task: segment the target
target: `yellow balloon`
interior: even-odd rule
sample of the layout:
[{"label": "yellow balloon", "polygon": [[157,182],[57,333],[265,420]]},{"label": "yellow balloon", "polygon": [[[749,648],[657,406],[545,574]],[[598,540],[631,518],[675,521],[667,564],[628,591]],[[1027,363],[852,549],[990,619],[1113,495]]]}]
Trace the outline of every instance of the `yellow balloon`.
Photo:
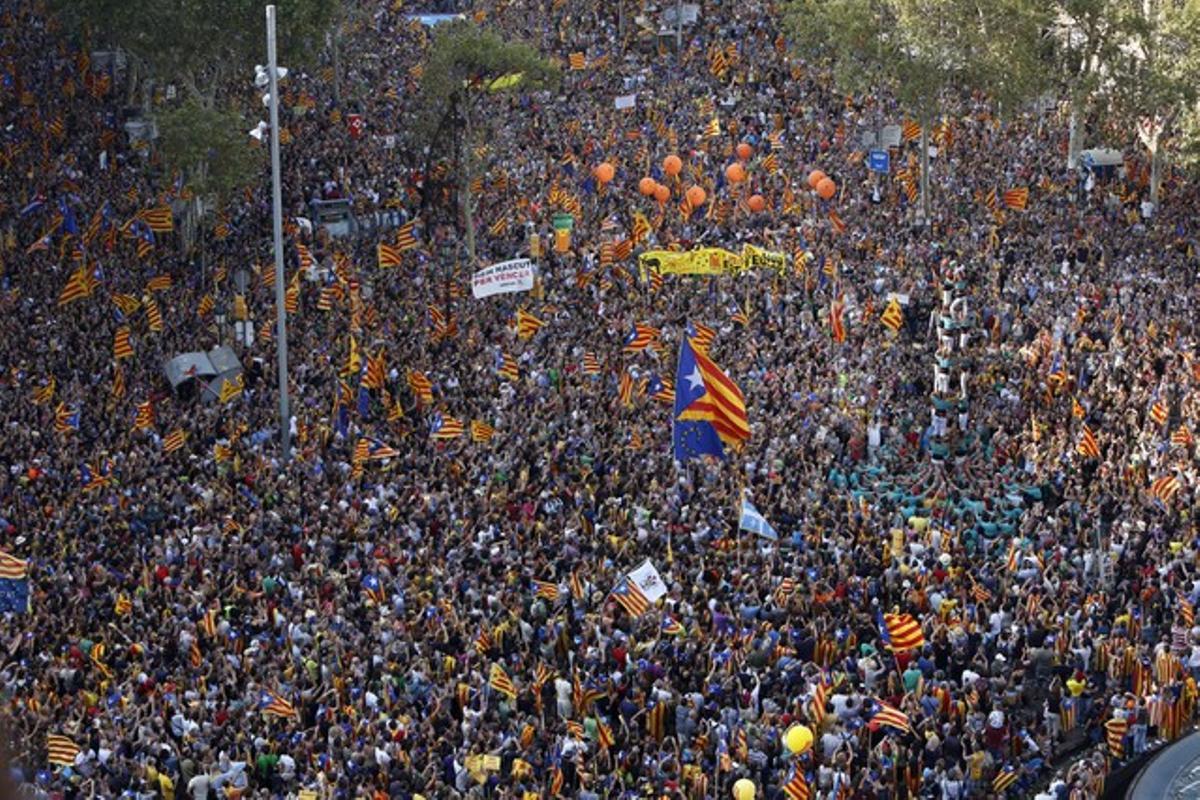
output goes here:
[{"label": "yellow balloon", "polygon": [[811,729],[804,725],[797,724],[790,727],[784,734],[784,742],[788,750],[794,755],[799,755],[808,750],[811,746],[813,742],[813,733]]},{"label": "yellow balloon", "polygon": [[735,800],[754,800],[756,793],[756,788],[754,783],[750,779],[742,778],[735,782],[732,789],[732,794]]}]

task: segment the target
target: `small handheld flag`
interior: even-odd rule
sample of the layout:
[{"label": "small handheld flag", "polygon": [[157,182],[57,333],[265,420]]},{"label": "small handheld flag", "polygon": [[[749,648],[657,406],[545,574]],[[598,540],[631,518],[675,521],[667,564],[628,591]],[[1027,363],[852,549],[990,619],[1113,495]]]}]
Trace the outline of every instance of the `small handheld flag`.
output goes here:
[{"label": "small handheld flag", "polygon": [[68,767],[73,765],[77,756],[80,752],[80,748],[68,737],[60,735],[47,735],[47,760],[51,765]]},{"label": "small handheld flag", "polygon": [[760,537],[774,541],[778,539],[778,534],[764,517],[747,498],[743,500],[739,524],[739,529],[748,531]]},{"label": "small handheld flag", "polygon": [[880,319],[883,325],[894,332],[899,332],[903,324],[903,312],[897,298],[893,297],[888,304],[883,313]]},{"label": "small handheld flag", "polygon": [[879,629],[885,646],[894,652],[900,652],[921,647],[925,642],[921,626],[910,614],[883,614],[878,619]]}]

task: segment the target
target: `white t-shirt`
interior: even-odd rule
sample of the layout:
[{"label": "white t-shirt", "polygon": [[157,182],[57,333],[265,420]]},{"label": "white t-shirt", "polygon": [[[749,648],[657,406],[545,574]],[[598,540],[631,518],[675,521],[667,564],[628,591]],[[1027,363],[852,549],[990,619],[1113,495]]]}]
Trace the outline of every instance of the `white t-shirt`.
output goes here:
[{"label": "white t-shirt", "polygon": [[838,748],[842,745],[844,738],[842,735],[830,731],[823,734],[820,739],[824,760],[831,760]]},{"label": "white t-shirt", "polygon": [[852,715],[858,711],[859,704],[855,703],[853,709],[849,709],[848,706],[852,698],[850,696],[841,694],[836,694],[829,698],[835,713],[839,718],[844,718]]},{"label": "white t-shirt", "polygon": [[210,793],[211,779],[209,775],[205,773],[200,773],[193,777],[189,782],[187,786],[187,791],[194,800],[207,800]]}]

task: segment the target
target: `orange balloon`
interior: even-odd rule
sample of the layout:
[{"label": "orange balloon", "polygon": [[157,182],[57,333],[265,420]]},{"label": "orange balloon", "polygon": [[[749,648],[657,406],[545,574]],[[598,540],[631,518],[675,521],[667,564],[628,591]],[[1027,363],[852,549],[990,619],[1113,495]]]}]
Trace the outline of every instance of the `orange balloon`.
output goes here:
[{"label": "orange balloon", "polygon": [[615,170],[612,164],[604,162],[596,166],[594,173],[600,184],[606,184],[612,180],[615,174]]},{"label": "orange balloon", "polygon": [[671,193],[668,186],[661,184],[656,184],[654,191],[654,198],[660,203],[666,203],[670,198]]},{"label": "orange balloon", "polygon": [[648,197],[653,196],[658,185],[656,181],[651,177],[647,176],[640,179],[638,186],[640,194]]},{"label": "orange balloon", "polygon": [[752,212],[760,212],[764,210],[766,206],[765,198],[759,194],[755,194],[750,197],[747,202],[749,207]]},{"label": "orange balloon", "polygon": [[740,183],[746,179],[746,170],[740,162],[735,162],[726,167],[725,174],[726,178],[732,183]]},{"label": "orange balloon", "polygon": [[810,188],[815,190],[820,181],[827,177],[823,171],[819,170],[813,170],[808,177],[808,184]]},{"label": "orange balloon", "polygon": [[677,155],[671,154],[664,159],[662,164],[664,172],[669,175],[674,176],[678,175],[682,168],[682,161]]},{"label": "orange balloon", "polygon": [[699,186],[693,185],[686,191],[686,197],[690,205],[694,208],[701,206],[705,201],[707,196],[705,190]]},{"label": "orange balloon", "polygon": [[816,189],[817,193],[822,199],[829,200],[836,194],[836,184],[832,179],[825,177],[817,184]]},{"label": "orange balloon", "polygon": [[753,153],[753,148],[748,142],[741,142],[736,146],[736,151],[738,158],[744,161],[749,160]]}]

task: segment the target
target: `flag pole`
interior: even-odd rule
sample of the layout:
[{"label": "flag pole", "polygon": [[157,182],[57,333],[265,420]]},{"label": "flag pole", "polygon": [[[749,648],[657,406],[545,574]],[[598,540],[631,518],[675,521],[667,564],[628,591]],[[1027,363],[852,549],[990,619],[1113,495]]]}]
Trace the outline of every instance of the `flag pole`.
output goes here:
[{"label": "flag pole", "polygon": [[742,464],[739,469],[739,489],[737,497],[735,501],[735,513],[737,521],[735,531],[735,540],[737,555],[737,561],[740,579],[743,567],[742,542],[742,532],[741,527],[742,511],[745,501],[747,484],[745,473],[745,468]]}]

